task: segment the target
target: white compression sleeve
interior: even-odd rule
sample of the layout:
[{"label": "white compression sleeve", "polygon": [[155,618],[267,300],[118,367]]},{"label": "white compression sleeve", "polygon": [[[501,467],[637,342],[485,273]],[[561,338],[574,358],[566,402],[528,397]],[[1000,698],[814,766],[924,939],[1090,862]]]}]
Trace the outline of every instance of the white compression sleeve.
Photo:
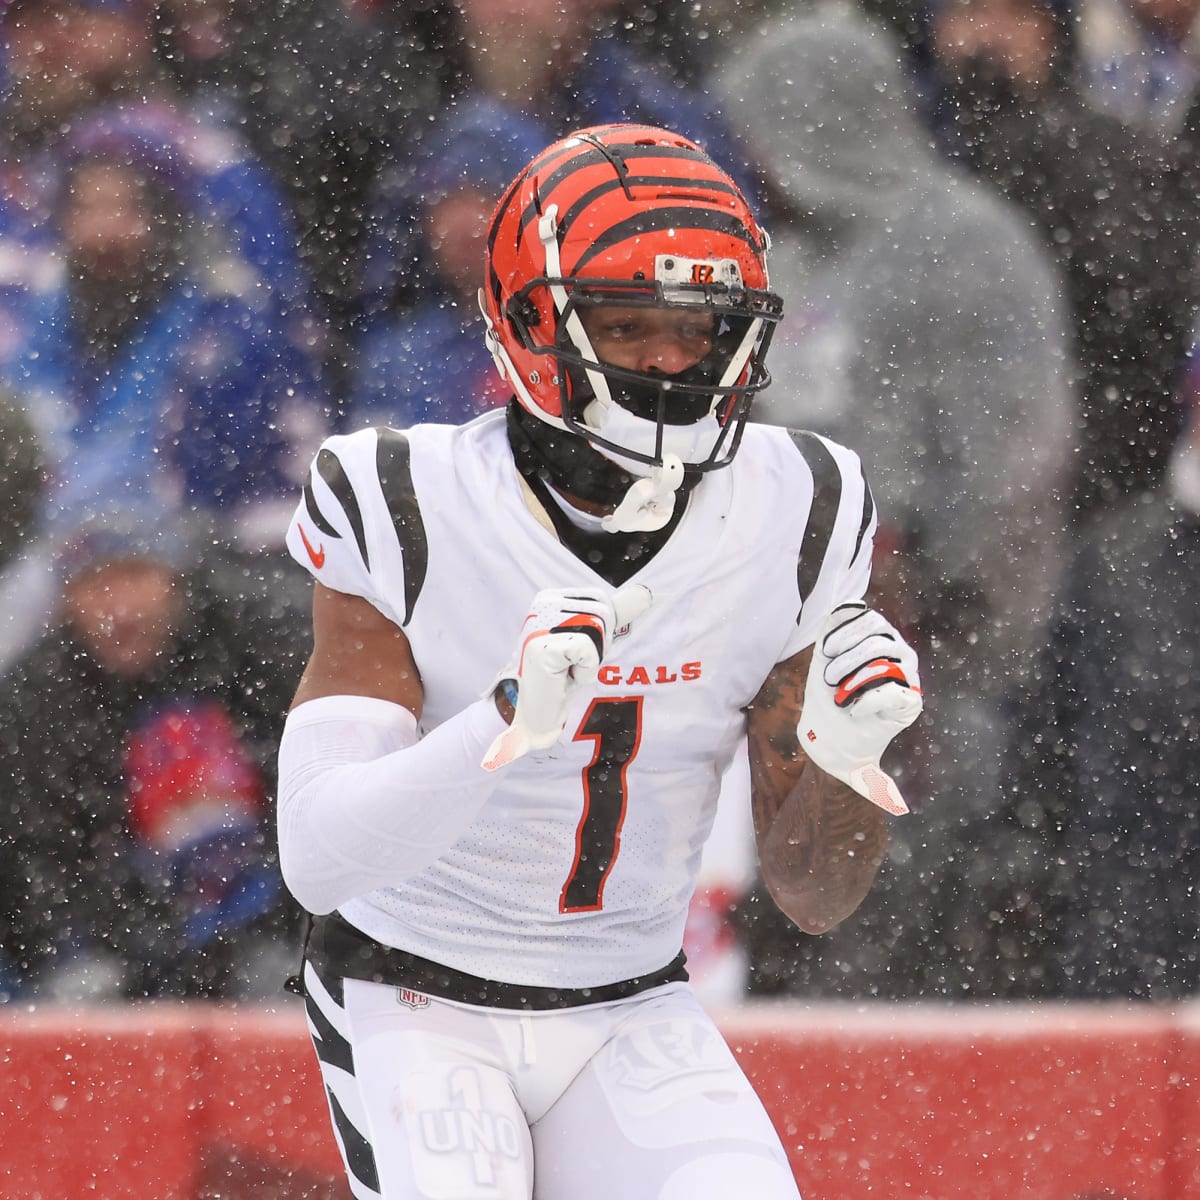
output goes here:
[{"label": "white compression sleeve", "polygon": [[376,698],[343,695],[317,698],[297,706],[288,716],[279,749],[278,826],[281,870],[289,890],[305,909],[320,915],[372,890],[404,881],[437,860],[471,823],[504,773],[484,771],[480,764],[487,748],[505,725],[491,698],[478,701],[418,740],[416,717],[402,706]]}]

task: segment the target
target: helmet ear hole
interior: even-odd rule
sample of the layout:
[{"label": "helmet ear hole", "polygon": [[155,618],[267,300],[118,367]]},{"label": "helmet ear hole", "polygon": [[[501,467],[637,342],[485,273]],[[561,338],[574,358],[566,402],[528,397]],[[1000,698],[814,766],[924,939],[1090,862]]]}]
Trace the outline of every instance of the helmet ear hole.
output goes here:
[{"label": "helmet ear hole", "polygon": [[514,296],[509,301],[506,307],[506,314],[511,323],[527,329],[537,326],[540,322],[540,314],[531,299],[527,296]]}]

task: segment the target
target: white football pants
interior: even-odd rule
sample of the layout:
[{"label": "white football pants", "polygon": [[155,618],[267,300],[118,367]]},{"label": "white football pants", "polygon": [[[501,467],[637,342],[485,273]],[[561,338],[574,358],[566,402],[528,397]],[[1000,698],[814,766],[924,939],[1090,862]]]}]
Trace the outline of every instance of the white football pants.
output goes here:
[{"label": "white football pants", "polygon": [[672,983],[619,1001],[565,1010],[528,1012],[472,1007],[392,986],[348,979],[326,986],[306,963],[309,1020],[352,1193],[359,1200],[731,1200],[799,1200],[799,1192],[771,1121],[719,1032],[685,983]]}]

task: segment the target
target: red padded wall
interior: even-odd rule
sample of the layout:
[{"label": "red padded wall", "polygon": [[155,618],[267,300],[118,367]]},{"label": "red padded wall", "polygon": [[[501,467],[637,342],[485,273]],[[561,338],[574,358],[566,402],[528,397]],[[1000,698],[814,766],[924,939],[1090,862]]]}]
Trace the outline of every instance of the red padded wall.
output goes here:
[{"label": "red padded wall", "polygon": [[157,1200],[184,1200],[195,1195],[200,1130],[193,1116],[201,1073],[193,1015],[188,1010],[134,1009],[73,1014],[22,1015],[6,1021],[0,1045],[0,1195],[6,1200],[83,1200],[90,1197],[136,1197]]},{"label": "red padded wall", "polygon": [[731,1016],[721,1024],[780,1129],[806,1200],[878,1200],[880,1196],[922,1200],[1068,1200],[1089,1195],[1142,1200],[1179,1200],[1200,1194],[1167,1189],[1172,1152],[1167,1130],[1174,1036],[1169,1018],[1162,1013],[1068,1008],[931,1010],[913,1006],[885,1006],[862,1012],[832,1010]]},{"label": "red padded wall", "polygon": [[[1200,1014],[1104,1006],[958,1007],[888,1005],[820,1008],[766,1004],[719,1014],[719,1022],[775,1120],[808,1200],[1200,1200]],[[347,1193],[300,1005],[290,1003],[274,1013],[213,1007],[147,1006],[114,1011],[9,1013],[0,1018],[0,1200],[346,1200]]]}]

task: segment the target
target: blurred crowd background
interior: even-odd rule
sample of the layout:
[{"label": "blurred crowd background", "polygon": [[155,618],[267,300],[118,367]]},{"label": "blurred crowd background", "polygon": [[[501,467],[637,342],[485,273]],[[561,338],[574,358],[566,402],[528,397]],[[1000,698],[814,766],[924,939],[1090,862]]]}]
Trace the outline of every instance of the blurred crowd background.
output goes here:
[{"label": "blurred crowd background", "polygon": [[763,995],[842,1000],[1091,998],[1170,1002],[1200,991],[1200,364],[1194,352],[1200,283],[1200,0],[157,0],[6,0],[0,13],[0,745],[7,784],[0,795],[0,999],[14,1004],[108,1002],[154,997],[274,1000],[299,954],[301,921],[278,880],[271,816],[275,743],[307,652],[308,584],[283,553],[284,530],[311,454],[325,434],[368,425],[462,420],[508,399],[485,352],[476,301],[485,224],[501,187],[547,142],[582,125],[636,119],[690,134],[739,179],[772,235],[771,280],[787,304],[756,419],[825,432],[862,454],[882,518],[872,596],[921,649],[927,714],[889,753],[915,812],[894,822],[890,855],[864,908],[830,936],[806,937],[777,914],[756,881],[742,771],[731,772],[687,939],[694,979],[713,1005]]}]

